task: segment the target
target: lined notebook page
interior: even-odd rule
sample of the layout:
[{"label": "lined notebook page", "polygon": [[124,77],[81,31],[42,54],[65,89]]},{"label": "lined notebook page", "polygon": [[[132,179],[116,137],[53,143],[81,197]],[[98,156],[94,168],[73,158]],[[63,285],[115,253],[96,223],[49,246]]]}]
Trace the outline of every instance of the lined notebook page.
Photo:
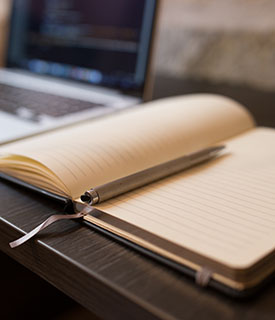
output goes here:
[{"label": "lined notebook page", "polygon": [[249,114],[237,103],[227,98],[213,95],[190,95],[190,96],[171,98],[149,103],[140,108],[106,118],[50,133],[22,141],[0,149],[0,153],[20,154],[40,162],[51,170],[65,185],[70,191],[71,197],[76,198],[90,188],[152,166],[162,162],[167,161],[212,144],[253,127],[253,122]]},{"label": "lined notebook page", "polygon": [[97,206],[97,208],[154,234],[232,267],[248,267],[275,248],[275,131],[271,129],[255,129],[226,143],[228,154],[212,162],[124,195]]}]

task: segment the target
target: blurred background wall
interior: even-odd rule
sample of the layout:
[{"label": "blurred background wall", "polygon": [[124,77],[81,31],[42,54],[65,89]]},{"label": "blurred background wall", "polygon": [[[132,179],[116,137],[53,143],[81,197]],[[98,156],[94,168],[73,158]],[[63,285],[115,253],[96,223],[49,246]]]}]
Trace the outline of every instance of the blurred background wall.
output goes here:
[{"label": "blurred background wall", "polygon": [[9,12],[11,0],[0,0],[0,67],[3,66],[4,60],[4,54],[6,46],[6,38],[8,30],[8,26]]},{"label": "blurred background wall", "polygon": [[164,74],[177,77],[216,82],[224,82],[230,84],[248,85],[260,89],[273,90],[275,86],[275,0],[163,0],[159,28],[159,34],[156,49],[156,68],[157,74]]},{"label": "blurred background wall", "polygon": [[[247,85],[262,90],[273,90],[275,86],[275,0],[162,0],[154,62],[156,75],[164,75],[182,79],[201,80],[216,83],[225,83],[237,85]],[[7,19],[11,0],[0,0],[0,65],[3,65],[3,54],[7,28]]]}]

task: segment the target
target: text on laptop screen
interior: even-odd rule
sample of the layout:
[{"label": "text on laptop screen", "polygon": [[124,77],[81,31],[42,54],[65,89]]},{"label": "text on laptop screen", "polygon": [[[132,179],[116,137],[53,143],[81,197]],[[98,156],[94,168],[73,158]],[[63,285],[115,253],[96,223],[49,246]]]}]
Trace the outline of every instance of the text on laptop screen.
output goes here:
[{"label": "text on laptop screen", "polygon": [[143,87],[148,59],[156,4],[155,0],[59,0],[15,0],[13,11],[8,59],[8,66],[13,67],[19,67],[40,74],[46,74],[64,78],[74,79],[100,85],[125,89],[138,89]]}]

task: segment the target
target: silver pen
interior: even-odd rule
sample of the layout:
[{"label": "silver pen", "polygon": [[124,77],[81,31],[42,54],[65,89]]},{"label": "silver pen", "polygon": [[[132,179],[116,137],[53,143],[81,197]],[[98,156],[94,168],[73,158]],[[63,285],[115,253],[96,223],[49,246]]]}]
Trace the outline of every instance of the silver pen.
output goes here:
[{"label": "silver pen", "polygon": [[209,147],[173,160],[166,162],[118,179],[93,188],[87,191],[81,196],[81,200],[92,205],[105,201],[122,194],[133,190],[151,183],[174,174],[216,157],[220,151],[226,147],[222,145],[221,146]]}]

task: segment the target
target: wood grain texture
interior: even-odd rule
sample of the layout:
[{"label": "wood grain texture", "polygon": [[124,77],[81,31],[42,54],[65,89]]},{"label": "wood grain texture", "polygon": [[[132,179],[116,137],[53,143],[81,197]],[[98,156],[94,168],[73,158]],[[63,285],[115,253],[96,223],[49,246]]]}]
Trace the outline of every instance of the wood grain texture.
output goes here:
[{"label": "wood grain texture", "polygon": [[[0,181],[0,249],[35,273],[46,280],[103,319],[218,319],[231,320],[236,319],[249,320],[269,320],[274,319],[275,309],[275,280],[271,281],[265,289],[253,298],[242,300],[234,300],[210,289],[202,289],[195,285],[193,280],[154,261],[130,249],[87,227],[76,221],[63,221],[51,226],[33,240],[15,249],[10,249],[8,243],[33,228],[50,215],[62,211],[60,205],[39,195],[7,182]],[[274,108],[270,108],[275,101],[275,93],[270,93],[262,95],[249,89],[240,91],[238,96],[238,89],[225,86],[215,86],[200,84],[187,87],[182,81],[172,83],[170,78],[157,83],[158,92],[167,95],[203,91],[207,91],[226,94],[250,106],[259,123],[266,125],[275,126]],[[18,295],[14,288],[14,298],[20,298],[21,291]],[[173,89],[168,91],[166,85]],[[261,100],[263,105],[258,106]]]},{"label": "wood grain texture", "polygon": [[240,301],[232,299],[214,291],[197,287],[192,280],[141,255],[75,221],[67,221],[58,223],[50,227],[34,240],[16,249],[9,249],[8,242],[21,235],[23,231],[28,231],[48,216],[62,209],[56,204],[47,199],[9,183],[1,181],[0,186],[1,203],[0,236],[0,249],[99,316],[105,319],[184,319],[204,318],[243,319],[273,319],[275,310],[274,306],[275,296],[275,281],[272,281],[268,287],[252,299]]}]

